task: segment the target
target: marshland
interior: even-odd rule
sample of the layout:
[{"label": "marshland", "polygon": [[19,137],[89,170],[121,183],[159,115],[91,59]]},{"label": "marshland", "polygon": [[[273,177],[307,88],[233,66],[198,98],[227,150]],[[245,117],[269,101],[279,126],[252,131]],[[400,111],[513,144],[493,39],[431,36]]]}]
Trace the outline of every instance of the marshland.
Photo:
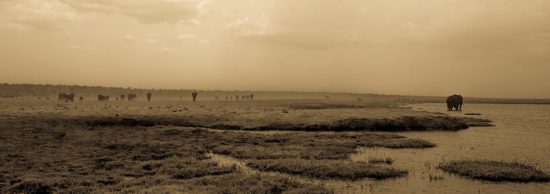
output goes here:
[{"label": "marshland", "polygon": [[239,0],[0,0],[0,194],[81,194],[157,194],[366,194],[448,194],[549,194],[550,188],[550,1],[546,0],[345,0]]},{"label": "marshland", "polygon": [[[509,192],[538,193],[549,188],[548,173],[550,166],[546,140],[550,135],[545,129],[549,107],[532,105],[468,104],[468,110],[475,113],[448,111],[443,103],[413,103],[431,98],[411,97],[410,103],[402,103],[404,97],[337,93],[317,94],[311,93],[295,94],[262,93],[249,100],[232,100],[218,97],[237,94],[233,92],[217,93],[202,90],[196,102],[192,101],[191,92],[181,91],[181,96],[155,96],[149,101],[141,95],[134,101],[121,100],[99,101],[92,96],[86,96],[73,102],[60,100],[53,96],[5,98],[0,101],[1,175],[0,185],[3,192],[11,193],[39,191],[57,193],[338,193],[354,193],[451,192]],[[509,170],[490,178],[478,178],[487,167],[476,165],[464,165],[464,158],[476,161],[493,161],[495,165],[507,162],[531,169],[510,170],[515,165],[502,165],[493,168]],[[508,177],[509,171],[525,173]],[[510,143],[522,140],[522,145]],[[506,111],[510,107],[517,111]],[[515,181],[518,176],[525,179]]]}]

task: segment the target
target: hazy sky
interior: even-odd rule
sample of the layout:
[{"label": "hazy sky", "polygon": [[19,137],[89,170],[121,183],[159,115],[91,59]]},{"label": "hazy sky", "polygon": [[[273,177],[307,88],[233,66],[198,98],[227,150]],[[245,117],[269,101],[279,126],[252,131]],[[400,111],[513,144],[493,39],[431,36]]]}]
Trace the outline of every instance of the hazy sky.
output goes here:
[{"label": "hazy sky", "polygon": [[0,82],[103,85],[128,87],[205,89],[338,91],[422,95],[444,95],[459,93],[468,96],[491,97],[521,97],[550,98],[550,0],[303,0],[101,0],[0,0]]}]

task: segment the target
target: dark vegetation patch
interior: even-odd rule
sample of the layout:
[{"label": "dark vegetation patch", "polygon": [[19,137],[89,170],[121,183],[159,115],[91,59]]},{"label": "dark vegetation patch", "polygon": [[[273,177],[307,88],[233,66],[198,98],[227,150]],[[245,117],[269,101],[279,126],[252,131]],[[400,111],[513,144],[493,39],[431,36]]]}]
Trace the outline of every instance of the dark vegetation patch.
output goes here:
[{"label": "dark vegetation patch", "polygon": [[8,189],[6,193],[11,194],[49,194],[54,192],[54,190],[49,186],[42,183],[36,182],[22,182],[17,184],[16,184]]},{"label": "dark vegetation patch", "polygon": [[516,162],[505,162],[482,160],[460,160],[458,161],[453,161],[445,163],[439,165],[439,168],[447,172],[455,174],[474,179],[484,180],[497,182],[501,181],[522,182],[550,182],[550,175],[539,170],[529,165]]},{"label": "dark vegetation patch", "polygon": [[263,171],[272,171],[303,176],[311,178],[326,179],[335,179],[356,180],[365,178],[382,179],[402,177],[407,175],[407,171],[380,166],[373,165],[363,162],[353,162],[342,160],[312,160],[290,159],[280,159],[278,160],[252,160],[248,162],[248,166]]},{"label": "dark vegetation patch", "polygon": [[202,115],[160,116],[130,116],[108,117],[83,117],[63,119],[55,118],[49,119],[45,118],[46,121],[55,125],[65,124],[72,125],[83,125],[94,128],[97,127],[142,127],[165,126],[195,127],[217,129],[262,131],[273,130],[296,131],[383,131],[391,132],[406,131],[434,131],[438,130],[449,131],[455,131],[465,129],[474,126],[492,126],[491,121],[486,119],[463,117],[453,117],[446,115],[432,115],[404,116],[384,118],[366,118],[351,116],[347,118],[334,118],[317,121],[312,117],[308,117],[304,120],[298,119],[278,119],[279,116],[275,115],[268,118],[264,117],[261,119],[249,118],[255,115],[246,115],[246,113],[238,113],[226,115],[208,114]]},{"label": "dark vegetation patch", "polygon": [[87,125],[95,127],[96,126],[104,127],[109,126],[118,126],[131,127],[140,126],[149,127],[153,126],[157,124],[155,121],[147,119],[143,119],[125,118],[115,118],[110,117],[106,118],[100,119],[95,120],[87,121]]},{"label": "dark vegetation patch", "polygon": [[492,121],[487,119],[478,118],[464,117],[463,119],[465,120],[470,127],[491,127],[495,125],[491,123],[493,122]]},{"label": "dark vegetation patch", "polygon": [[238,133],[230,132],[226,132],[224,137],[229,139],[225,142],[213,145],[212,150],[215,154],[228,155],[240,159],[314,159],[318,160],[323,159],[346,159],[352,154],[357,153],[358,148],[365,147],[407,148],[426,148],[433,147],[436,145],[424,140],[406,138],[402,136],[391,134],[373,134],[354,132],[326,133],[311,133],[305,132],[285,133],[281,133],[269,135],[246,133],[242,132]]},{"label": "dark vegetation patch", "polygon": [[388,139],[381,141],[376,144],[377,146],[382,147],[397,149],[412,148],[428,148],[435,147],[436,145],[428,141],[420,139],[405,138],[402,138],[398,139]]},{"label": "dark vegetation patch", "polygon": [[[199,193],[225,193],[230,194],[253,193],[289,194],[332,194],[334,192],[322,186],[302,183],[292,180],[275,176],[256,174],[228,174],[228,175],[204,177],[197,179],[190,180],[190,184],[197,185],[198,188],[193,190]],[[208,192],[200,192],[205,189]]]},{"label": "dark vegetation patch", "polygon": [[106,177],[108,178],[99,179],[97,182],[104,185],[113,185],[119,182],[120,181],[112,177]]},{"label": "dark vegetation patch", "polygon": [[386,157],[388,158],[369,158],[368,161],[369,164],[386,164],[390,165],[393,164],[394,160],[392,158]]},{"label": "dark vegetation patch", "polygon": [[275,122],[260,126],[254,127],[242,128],[243,130],[262,131],[274,130],[295,131],[384,131],[389,132],[412,131],[434,131],[438,130],[449,131],[454,131],[466,129],[471,125],[474,126],[491,126],[490,121],[481,119],[469,118],[466,119],[462,118],[446,116],[428,116],[424,117],[416,116],[402,116],[404,117],[392,118],[348,118],[327,123],[307,124],[299,123]]},{"label": "dark vegetation patch", "polygon": [[[235,167],[223,167],[209,158],[208,152],[212,152],[242,159],[273,159],[306,160],[312,162],[316,160],[338,160],[347,159],[361,147],[398,147],[421,148],[434,146],[425,141],[406,138],[395,134],[372,134],[361,132],[295,132],[267,134],[236,131],[214,131],[206,129],[156,125],[152,127],[111,125],[95,125],[93,131],[81,124],[91,120],[86,118],[80,120],[70,117],[48,122],[42,119],[30,120],[13,119],[0,122],[0,138],[0,161],[4,186],[1,191],[6,194],[9,189],[17,189],[34,188],[28,185],[17,186],[27,176],[37,177],[46,191],[48,187],[53,191],[63,193],[120,193],[143,190],[149,188],[183,188],[187,190],[207,188],[197,193],[216,193],[220,191],[239,193],[250,191],[273,191],[273,193],[304,193],[312,192],[327,193],[326,189],[318,186],[299,183],[274,177],[263,177],[259,180],[254,176],[244,174]],[[246,187],[229,186],[229,183],[251,184]],[[235,179],[226,183],[216,181],[224,180],[228,177]],[[59,133],[64,133],[63,141],[58,140]],[[335,166],[333,170],[346,166]],[[165,192],[161,189],[159,193]]]},{"label": "dark vegetation patch", "polygon": [[463,115],[474,116],[478,116],[483,114],[480,113],[466,113]]},{"label": "dark vegetation patch", "polygon": [[233,173],[237,171],[237,167],[235,166],[218,166],[218,164],[214,162],[203,162],[195,165],[188,165],[182,168],[178,169],[176,173],[172,176],[175,179],[188,179],[202,177],[206,176],[221,175],[226,174]]}]

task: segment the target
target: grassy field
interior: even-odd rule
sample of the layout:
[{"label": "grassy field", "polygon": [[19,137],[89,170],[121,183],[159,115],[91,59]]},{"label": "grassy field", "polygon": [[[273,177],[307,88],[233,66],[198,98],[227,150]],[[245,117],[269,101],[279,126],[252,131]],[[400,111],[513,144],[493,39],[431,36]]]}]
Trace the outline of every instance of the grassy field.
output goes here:
[{"label": "grassy field", "polygon": [[[0,191],[7,193],[16,193],[36,191],[63,193],[228,193],[333,193],[329,189],[301,178],[358,180],[366,178],[381,179],[402,177],[407,175],[406,169],[395,169],[388,166],[349,161],[349,156],[364,147],[382,147],[394,149],[428,149],[437,145],[424,140],[408,138],[390,133],[371,133],[367,131],[458,130],[468,128],[468,123],[488,121],[454,117],[402,108],[391,102],[377,99],[351,100],[268,100],[246,101],[208,101],[193,103],[176,99],[164,99],[151,102],[115,102],[101,103],[90,100],[78,101],[74,103],[59,103],[53,100],[33,99],[0,100]],[[221,165],[211,158],[211,154],[230,156],[245,163],[258,172],[252,173],[246,172],[236,166]],[[273,171],[299,177],[292,179],[267,173]]]}]

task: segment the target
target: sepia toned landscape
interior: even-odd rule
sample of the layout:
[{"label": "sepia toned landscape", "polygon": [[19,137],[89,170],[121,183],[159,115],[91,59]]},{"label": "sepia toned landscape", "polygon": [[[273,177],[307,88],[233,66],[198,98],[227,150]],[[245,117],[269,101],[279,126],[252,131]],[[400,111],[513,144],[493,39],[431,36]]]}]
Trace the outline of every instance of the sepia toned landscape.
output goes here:
[{"label": "sepia toned landscape", "polygon": [[[199,91],[194,103],[192,91],[146,91],[118,88],[107,91],[102,87],[93,88],[114,97],[123,91],[137,96],[135,100],[120,99],[100,101],[97,96],[76,96],[75,100],[52,95],[46,90],[55,88],[80,92],[87,87],[61,86],[3,85],[3,90],[25,95],[27,87],[45,88],[31,97],[5,97],[1,99],[2,191],[8,193],[395,193],[422,190],[426,187],[440,186],[435,192],[444,192],[461,188],[457,184],[469,184],[467,192],[508,191],[517,191],[523,193],[538,193],[549,188],[550,179],[546,139],[549,134],[536,126],[545,126],[548,118],[548,105],[505,105],[488,103],[499,99],[484,99],[486,104],[468,104],[468,109],[476,112],[447,111],[444,102],[428,103],[437,97],[392,96],[344,93],[301,93],[234,91]],[[505,145],[512,137],[501,129],[513,127],[504,120],[493,121],[490,115],[500,113],[492,109],[507,106],[525,106],[530,109],[542,106],[541,122],[527,124],[536,131],[526,131],[524,138],[535,138],[528,152],[510,145],[494,149],[490,144],[466,142],[461,136],[469,132],[495,134],[476,137],[476,141],[491,141]],[[505,154],[485,153],[487,149],[503,150]],[[152,94],[149,102],[146,93]],[[548,103],[546,100],[532,103]],[[246,95],[255,97],[246,100]],[[403,185],[396,188],[392,184]]]},{"label": "sepia toned landscape", "polygon": [[246,0],[234,1],[210,0],[0,0],[0,194],[131,194],[421,194],[547,194],[550,190],[550,1],[488,0],[306,0]]}]

